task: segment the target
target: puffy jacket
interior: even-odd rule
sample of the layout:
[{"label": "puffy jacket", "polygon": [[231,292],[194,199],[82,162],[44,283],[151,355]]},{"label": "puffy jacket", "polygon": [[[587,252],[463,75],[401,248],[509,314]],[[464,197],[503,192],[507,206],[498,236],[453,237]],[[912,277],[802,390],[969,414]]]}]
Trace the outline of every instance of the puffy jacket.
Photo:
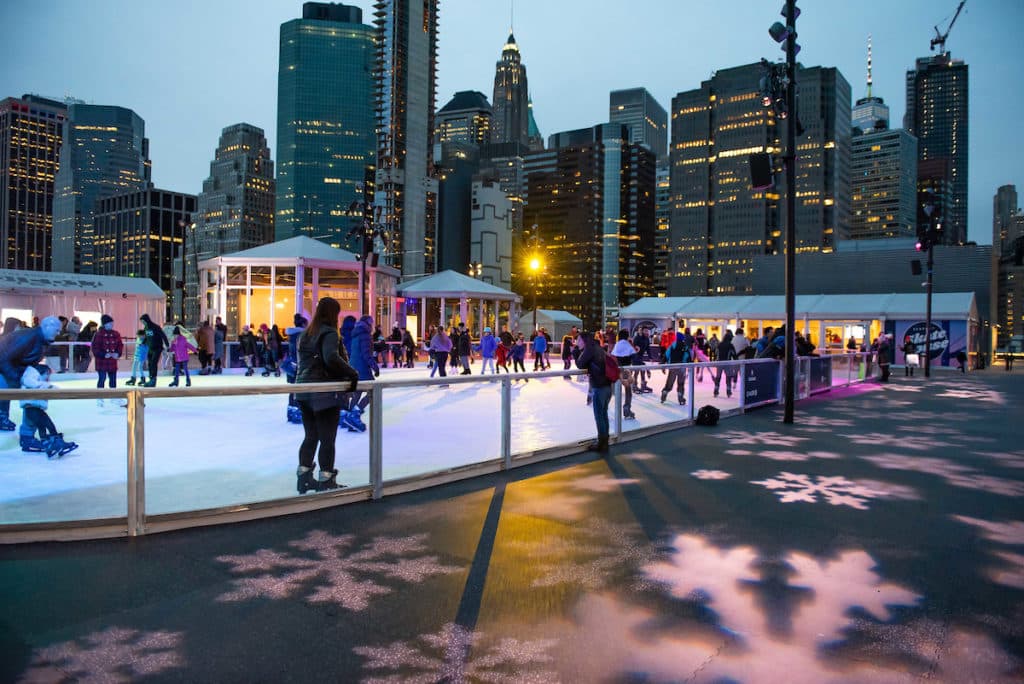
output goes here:
[{"label": "puffy jacket", "polygon": [[668,363],[674,364],[681,363],[688,363],[692,361],[691,350],[684,333],[677,332],[675,340],[672,345],[668,347],[667,351]]},{"label": "puffy jacket", "polygon": [[605,373],[605,363],[606,351],[595,341],[590,341],[576,360],[577,369],[587,370],[589,381],[591,387],[605,387],[612,384],[608,379]]},{"label": "puffy jacket", "polygon": [[[34,366],[30,365],[25,370],[20,381],[22,389],[49,389],[56,387],[47,380],[44,380],[39,372]],[[22,408],[33,406],[46,410],[48,406],[48,401],[40,398],[33,398],[18,401]]]},{"label": "puffy jacket", "polygon": [[459,334],[457,342],[455,341],[457,353],[460,356],[469,356],[471,353],[471,339],[468,331],[464,331]]},{"label": "puffy jacket", "polygon": [[212,355],[215,347],[215,332],[212,326],[207,323],[199,328],[196,334],[197,344],[199,350]]},{"label": "puffy jacket", "polygon": [[547,339],[543,334],[538,334],[536,338],[534,338],[533,343],[533,348],[534,352],[538,354],[542,354],[546,352],[548,344]]},{"label": "puffy jacket", "polygon": [[341,331],[342,344],[351,358],[351,338],[356,324],[356,320],[354,316],[346,316],[342,324]]},{"label": "puffy jacket", "polygon": [[352,367],[357,371],[360,380],[373,380],[374,372],[378,367],[374,359],[372,336],[372,317],[365,316],[356,323],[353,329],[350,353]]},{"label": "puffy jacket", "polygon": [[[306,329],[298,339],[298,367],[295,380],[296,384],[335,381],[339,380],[358,380],[359,373],[343,359],[341,352],[338,332],[330,326],[322,325],[318,330]],[[318,355],[323,362],[315,361]]]},{"label": "puffy jacket", "polygon": [[40,362],[48,345],[45,339],[41,328],[25,328],[0,336],[0,373],[4,378],[8,388],[20,387],[22,375],[26,367]]},{"label": "puffy jacket", "polygon": [[170,345],[170,350],[173,354],[175,363],[182,363],[188,361],[188,355],[189,351],[193,352],[197,352],[196,347],[191,344],[183,335],[176,335]]},{"label": "puffy jacket", "polygon": [[[102,328],[94,334],[91,346],[95,362],[96,371],[113,372],[118,371],[118,360],[123,353],[123,344],[120,333],[115,330],[109,330]],[[111,359],[107,356],[111,354],[115,354]]]},{"label": "puffy jacket", "polygon": [[442,331],[438,331],[434,336],[430,342],[430,351],[448,353],[452,351],[452,340]]},{"label": "puffy jacket", "polygon": [[489,333],[485,333],[480,342],[480,349],[482,358],[494,358],[497,345],[497,341],[493,335]]}]

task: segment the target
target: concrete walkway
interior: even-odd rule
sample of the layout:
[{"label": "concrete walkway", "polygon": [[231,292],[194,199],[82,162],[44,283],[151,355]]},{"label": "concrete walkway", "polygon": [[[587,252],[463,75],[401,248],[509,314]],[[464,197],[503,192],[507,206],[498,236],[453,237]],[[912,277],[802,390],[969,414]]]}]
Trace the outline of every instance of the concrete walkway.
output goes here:
[{"label": "concrete walkway", "polygon": [[946,373],[834,391],[798,405],[795,425],[784,425],[778,409],[761,410],[710,428],[689,428],[613,448],[606,459],[587,455],[369,504],[287,518],[124,540],[0,548],[0,681],[369,682],[1020,682],[1024,677],[1024,382],[1001,368],[965,376]]}]

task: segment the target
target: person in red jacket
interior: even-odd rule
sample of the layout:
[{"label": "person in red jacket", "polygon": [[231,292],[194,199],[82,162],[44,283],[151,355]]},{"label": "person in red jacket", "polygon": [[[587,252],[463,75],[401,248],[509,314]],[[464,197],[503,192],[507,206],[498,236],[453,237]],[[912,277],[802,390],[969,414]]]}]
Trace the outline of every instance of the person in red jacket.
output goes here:
[{"label": "person in red jacket", "polygon": [[[95,362],[95,367],[98,374],[97,388],[103,388],[106,381],[109,377],[109,388],[116,388],[116,376],[118,368],[118,360],[123,354],[123,343],[120,333],[113,328],[114,321],[110,315],[105,314],[101,318],[101,328],[94,334],[91,344],[91,349]],[[97,399],[97,406],[104,406],[104,399]],[[111,400],[120,405],[125,405],[124,400]]]},{"label": "person in red jacket", "polygon": [[[668,348],[674,344],[676,338],[676,334],[674,330],[674,326],[670,324],[666,328],[661,334],[659,342],[659,346],[661,350],[661,363],[666,363],[668,358]],[[661,372],[665,373],[664,368]]]}]

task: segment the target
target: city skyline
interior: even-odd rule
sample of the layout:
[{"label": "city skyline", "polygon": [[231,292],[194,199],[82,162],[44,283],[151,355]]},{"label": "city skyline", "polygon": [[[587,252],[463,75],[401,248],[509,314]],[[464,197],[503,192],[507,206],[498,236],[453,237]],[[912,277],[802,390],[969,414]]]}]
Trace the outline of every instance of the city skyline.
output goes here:
[{"label": "city skyline", "polygon": [[[172,7],[110,0],[94,5],[5,6],[0,12],[6,24],[19,27],[8,43],[12,55],[33,54],[33,59],[8,60],[0,70],[0,93],[3,97],[34,93],[49,97],[71,95],[93,103],[131,108],[146,120],[155,185],[183,192],[197,193],[207,173],[208,156],[223,127],[241,121],[275,131],[278,27],[301,12],[301,3],[228,1],[212,6],[187,0]],[[783,56],[767,34],[767,27],[781,17],[773,4],[748,0],[736,3],[727,13],[660,0],[645,3],[644,12],[630,15],[617,3],[594,1],[573,0],[555,4],[528,0],[517,1],[512,27],[507,2],[474,3],[467,0],[442,0],[440,14],[438,107],[459,90],[490,91],[496,59],[511,27],[528,70],[535,115],[544,138],[555,132],[592,126],[606,121],[609,91],[643,86],[667,109],[676,93],[696,88],[716,70]],[[1020,51],[1011,32],[1024,16],[1024,7],[1012,2],[967,3],[946,44],[954,59],[963,59],[971,69],[970,113],[969,240],[991,243],[991,197],[1001,184],[1024,184],[1015,161],[1023,148],[1014,124],[1015,113],[1024,106],[1024,94],[1006,87],[1003,75]],[[803,0],[799,23],[800,61],[806,66],[836,66],[850,83],[853,101],[864,96],[868,34],[873,40],[873,92],[889,104],[895,125],[905,112],[904,77],[917,58],[927,55],[934,24],[945,30],[957,2],[865,3],[824,7]],[[115,27],[129,24],[166,27],[162,32],[118,30],[119,50],[96,50],[95,45]],[[43,34],[66,49],[40,54],[34,41]],[[622,18],[636,18],[634,34],[622,34]],[[370,0],[347,3],[372,13]],[[575,36],[585,36],[588,42],[566,43]],[[276,134],[268,142],[277,158]]]}]

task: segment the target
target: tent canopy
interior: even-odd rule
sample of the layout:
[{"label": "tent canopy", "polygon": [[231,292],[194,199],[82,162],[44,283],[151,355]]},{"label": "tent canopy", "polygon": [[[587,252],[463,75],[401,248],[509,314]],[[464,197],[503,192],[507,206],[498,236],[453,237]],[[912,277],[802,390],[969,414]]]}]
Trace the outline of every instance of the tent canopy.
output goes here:
[{"label": "tent canopy", "polygon": [[466,298],[478,298],[503,301],[518,301],[519,296],[508,290],[471,277],[453,270],[446,270],[435,274],[400,283],[397,287],[398,294],[407,297],[424,297],[453,299]]},{"label": "tent canopy", "polygon": [[355,254],[329,245],[306,236],[299,236],[225,255],[222,258],[261,259],[294,259],[298,258],[345,262],[357,262],[358,258]]},{"label": "tent canopy", "polygon": [[[569,312],[560,310],[537,309],[536,323],[537,327],[544,327],[552,336],[553,340],[557,341],[571,330],[573,326],[582,327],[582,320]],[[531,310],[520,316],[518,322],[518,330],[527,331],[532,331],[534,324],[533,311]]]}]

